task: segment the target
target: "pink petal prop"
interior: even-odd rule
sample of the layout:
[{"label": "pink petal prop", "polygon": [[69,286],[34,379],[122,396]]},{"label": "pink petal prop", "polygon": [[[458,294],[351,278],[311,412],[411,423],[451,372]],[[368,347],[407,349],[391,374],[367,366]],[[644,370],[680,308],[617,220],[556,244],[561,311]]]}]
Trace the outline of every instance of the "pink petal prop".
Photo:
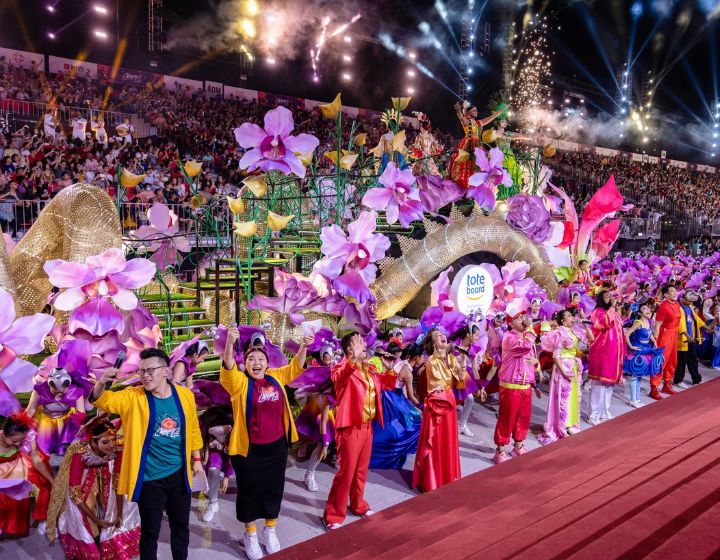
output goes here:
[{"label": "pink petal prop", "polygon": [[35,354],[41,352],[44,348],[43,342],[45,337],[49,334],[55,323],[55,318],[49,315],[40,313],[23,317],[17,319],[10,328],[0,335],[0,340],[4,346],[9,346],[17,354]]}]

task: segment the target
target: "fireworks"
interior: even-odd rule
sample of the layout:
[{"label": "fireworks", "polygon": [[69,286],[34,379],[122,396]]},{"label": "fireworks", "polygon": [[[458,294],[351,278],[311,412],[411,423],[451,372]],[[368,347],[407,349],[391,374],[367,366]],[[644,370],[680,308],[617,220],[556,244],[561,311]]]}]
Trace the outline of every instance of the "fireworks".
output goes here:
[{"label": "fireworks", "polygon": [[551,57],[547,39],[547,33],[548,27],[546,17],[542,18],[537,17],[532,19],[521,36],[519,47],[513,53],[515,57],[513,63],[514,77],[510,84],[512,88],[511,103],[519,117],[525,123],[525,128],[531,131],[539,126],[538,119],[545,109],[552,105],[551,92]]},{"label": "fireworks", "polygon": [[[311,65],[313,72],[313,79],[315,82],[319,81],[319,62],[321,53],[324,46],[328,40],[346,31],[350,26],[361,18],[361,14],[357,14],[348,22],[341,25],[329,33],[327,31],[330,24],[330,17],[325,17],[322,21],[320,35],[316,43],[314,48],[309,51]],[[351,42],[350,36],[344,36],[345,42]],[[345,62],[350,60],[349,55],[345,55]],[[347,79],[344,74],[342,79],[349,80],[349,76]]]}]

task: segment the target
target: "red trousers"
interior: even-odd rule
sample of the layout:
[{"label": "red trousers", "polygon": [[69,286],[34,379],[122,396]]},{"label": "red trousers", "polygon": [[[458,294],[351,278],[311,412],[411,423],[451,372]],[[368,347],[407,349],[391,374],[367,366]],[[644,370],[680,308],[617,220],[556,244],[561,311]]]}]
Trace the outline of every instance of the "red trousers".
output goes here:
[{"label": "red trousers", "polygon": [[512,389],[500,386],[499,393],[499,413],[494,436],[494,441],[497,446],[509,445],[511,437],[516,442],[521,442],[527,437],[531,415],[532,389]]},{"label": "red trousers", "polygon": [[663,358],[664,356],[664,362],[662,371],[656,375],[651,377],[650,382],[653,387],[658,387],[663,382],[668,384],[672,383],[677,365],[678,328],[674,329],[661,329],[657,342],[658,347],[664,347]]},{"label": "red trousers", "polygon": [[363,496],[372,449],[373,431],[371,422],[364,423],[359,427],[351,426],[337,429],[335,435],[338,452],[339,469],[334,478],[325,510],[324,516],[327,524],[341,523],[345,520],[349,499],[351,512],[358,515],[364,515],[370,508]]}]

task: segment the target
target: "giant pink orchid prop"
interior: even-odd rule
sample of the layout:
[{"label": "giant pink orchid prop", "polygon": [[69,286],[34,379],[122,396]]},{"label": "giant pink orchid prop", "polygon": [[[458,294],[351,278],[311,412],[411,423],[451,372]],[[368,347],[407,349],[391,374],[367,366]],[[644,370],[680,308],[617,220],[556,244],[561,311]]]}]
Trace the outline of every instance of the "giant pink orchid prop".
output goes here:
[{"label": "giant pink orchid prop", "polygon": [[349,224],[347,234],[337,225],[326,226],[321,231],[320,237],[322,241],[321,250],[324,257],[315,263],[313,271],[331,280],[334,287],[340,295],[353,297],[362,303],[373,298],[368,286],[376,279],[377,267],[374,263],[383,258],[391,242],[385,235],[374,233],[377,217],[376,212],[362,212],[356,221]]},{"label": "giant pink orchid prop", "polygon": [[539,288],[532,278],[525,278],[530,269],[529,264],[523,261],[513,261],[505,264],[499,271],[496,265],[490,264],[485,265],[493,281],[495,299],[492,304],[491,308],[496,311],[503,311],[508,303],[518,298],[527,298],[528,293],[534,292]]},{"label": "giant pink orchid prop", "polygon": [[33,376],[38,367],[27,361],[17,358],[18,355],[29,355],[38,353],[43,350],[43,340],[50,331],[55,323],[55,318],[47,314],[39,313],[29,316],[17,318],[12,297],[6,290],[0,287],[0,387],[7,388],[11,393],[31,391],[34,383]]},{"label": "giant pink orchid prop", "polygon": [[450,296],[450,289],[451,285],[449,279],[449,274],[453,271],[453,267],[451,266],[439,274],[438,278],[430,284],[431,289],[430,304],[432,306],[438,306],[445,312],[449,312],[455,310],[455,305]]},{"label": "giant pink orchid prop", "polygon": [[305,154],[313,152],[319,146],[319,141],[315,136],[308,134],[290,135],[294,128],[292,112],[281,106],[267,112],[264,118],[264,129],[253,123],[245,123],[235,130],[235,137],[239,145],[247,150],[239,163],[240,168],[251,172],[259,168],[264,171],[277,170],[285,174],[293,173],[300,178],[304,178],[307,170],[295,154]]},{"label": "giant pink orchid prop", "polygon": [[378,180],[382,187],[376,187],[368,190],[363,197],[362,204],[375,210],[385,210],[387,224],[394,224],[399,220],[403,227],[408,227],[411,221],[423,219],[423,207],[418,189],[415,185],[415,177],[410,169],[400,170],[394,162],[389,162],[385,170]]},{"label": "giant pink orchid prop", "polygon": [[490,150],[489,155],[481,148],[475,148],[475,159],[480,170],[468,178],[469,189],[467,195],[475,200],[480,207],[484,210],[490,211],[494,208],[496,196],[499,185],[503,185],[508,187],[512,186],[512,179],[507,170],[503,168],[504,154],[500,148],[496,147]]},{"label": "giant pink orchid prop", "polygon": [[257,309],[288,314],[293,323],[298,324],[303,321],[304,317],[300,312],[318,304],[322,293],[327,290],[324,278],[318,275],[306,277],[301,274],[276,270],[273,283],[277,297],[271,297],[256,295],[250,303],[250,309]]},{"label": "giant pink orchid prop", "polygon": [[425,175],[417,177],[417,181],[419,188],[420,199],[426,211],[431,214],[437,214],[438,210],[444,206],[459,200],[464,196],[464,191],[458,184],[451,180],[442,178],[434,175]]},{"label": "giant pink orchid prop", "polygon": [[46,262],[44,268],[52,285],[65,289],[54,302],[55,308],[65,311],[71,311],[83,303],[87,298],[108,297],[121,309],[132,310],[137,306],[138,299],[131,290],[140,288],[150,282],[156,271],[156,265],[146,259],[134,259],[127,261],[121,249],[111,248],[98,255],[87,258],[85,263],[70,262],[57,259]]},{"label": "giant pink orchid prop", "polygon": [[145,250],[153,253],[150,260],[156,263],[159,268],[163,269],[178,262],[178,252],[188,252],[192,249],[186,235],[179,235],[178,216],[163,204],[157,202],[146,212],[150,225],[146,225],[133,232],[134,236],[146,243]]}]

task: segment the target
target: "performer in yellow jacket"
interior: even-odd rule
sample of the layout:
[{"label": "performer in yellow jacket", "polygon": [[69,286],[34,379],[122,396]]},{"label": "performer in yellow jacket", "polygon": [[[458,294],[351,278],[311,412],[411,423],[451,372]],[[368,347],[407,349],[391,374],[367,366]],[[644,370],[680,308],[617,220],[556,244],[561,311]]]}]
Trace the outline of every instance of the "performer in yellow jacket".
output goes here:
[{"label": "performer in yellow jacket", "polygon": [[116,493],[126,496],[138,505],[141,523],[140,554],[142,558],[157,558],[157,543],[164,510],[167,514],[171,533],[171,552],[174,560],[187,558],[189,541],[189,516],[191,501],[192,475],[204,476],[200,453],[203,445],[193,393],[188,388],[168,382],[170,358],[161,349],[147,348],[140,353],[141,362],[138,371],[142,385],[113,392],[105,390],[114,380],[118,372],[114,369],[107,370],[95,385],[90,398],[96,407],[107,412],[120,415],[125,439],[125,449]]}]

